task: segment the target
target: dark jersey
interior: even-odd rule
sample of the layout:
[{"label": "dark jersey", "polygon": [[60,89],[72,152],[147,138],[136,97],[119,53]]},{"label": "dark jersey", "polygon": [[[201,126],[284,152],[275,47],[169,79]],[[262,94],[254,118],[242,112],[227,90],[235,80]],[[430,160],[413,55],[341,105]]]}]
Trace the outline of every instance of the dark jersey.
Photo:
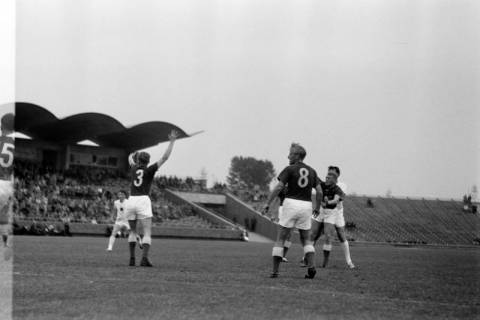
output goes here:
[{"label": "dark jersey", "polygon": [[[338,195],[342,201],[345,197],[345,195],[341,188],[335,184],[336,185],[327,185],[324,181],[320,183],[322,190],[324,199],[326,196],[328,200],[333,200],[336,194],[337,195]],[[327,204],[325,209],[335,209],[337,205],[337,204]]]},{"label": "dark jersey", "polygon": [[7,136],[0,136],[0,180],[11,180],[13,175],[13,171],[14,149],[14,138]]},{"label": "dark jersey", "polygon": [[130,193],[132,196],[149,195],[152,182],[155,174],[158,169],[158,164],[156,163],[148,167],[139,165],[134,165],[131,170],[131,178],[132,180],[131,185],[131,189]]},{"label": "dark jersey", "polygon": [[315,188],[317,185],[317,174],[315,170],[309,166],[303,163],[297,163],[287,167],[282,171],[278,177],[278,180],[284,183],[287,187],[285,197],[288,198],[311,202],[312,188]]}]

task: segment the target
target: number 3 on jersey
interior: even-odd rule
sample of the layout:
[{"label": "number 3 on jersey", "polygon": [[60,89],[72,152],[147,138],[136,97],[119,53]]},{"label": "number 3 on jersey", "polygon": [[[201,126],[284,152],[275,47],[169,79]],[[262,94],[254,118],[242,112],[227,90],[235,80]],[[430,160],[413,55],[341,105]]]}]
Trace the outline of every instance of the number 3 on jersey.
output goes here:
[{"label": "number 3 on jersey", "polygon": [[301,168],[299,171],[300,176],[298,180],[298,186],[302,188],[304,188],[308,185],[309,181],[308,179],[309,173],[308,169],[306,168]]},{"label": "number 3 on jersey", "polygon": [[139,169],[135,172],[136,174],[136,178],[133,183],[135,185],[133,186],[140,187],[142,185],[143,181],[144,170],[140,169]]}]

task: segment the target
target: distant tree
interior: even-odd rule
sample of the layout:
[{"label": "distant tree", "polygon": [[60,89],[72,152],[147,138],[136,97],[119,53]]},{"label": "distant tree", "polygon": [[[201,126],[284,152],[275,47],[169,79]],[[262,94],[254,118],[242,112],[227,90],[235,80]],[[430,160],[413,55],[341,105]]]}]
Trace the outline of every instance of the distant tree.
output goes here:
[{"label": "distant tree", "polygon": [[268,190],[270,184],[275,175],[274,167],[271,161],[267,160],[260,160],[250,157],[236,156],[232,158],[228,176],[227,177],[227,182],[230,188],[233,189],[255,188],[256,184],[262,190]]}]

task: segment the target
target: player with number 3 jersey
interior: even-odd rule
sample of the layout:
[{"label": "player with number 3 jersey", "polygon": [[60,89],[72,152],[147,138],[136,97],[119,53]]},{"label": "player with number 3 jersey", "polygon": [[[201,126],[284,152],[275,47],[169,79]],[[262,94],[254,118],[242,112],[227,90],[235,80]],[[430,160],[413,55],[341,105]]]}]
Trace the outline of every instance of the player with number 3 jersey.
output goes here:
[{"label": "player with number 3 jersey", "polygon": [[129,156],[129,163],[131,167],[131,183],[130,196],[127,203],[126,214],[131,230],[128,238],[130,250],[130,266],[135,266],[135,250],[137,238],[136,229],[137,220],[142,225],[143,233],[143,254],[140,266],[148,267],[152,266],[148,258],[148,254],[151,243],[152,209],[151,201],[149,195],[154,176],[157,171],[168,159],[172,151],[174,143],[178,136],[177,131],[172,131],[169,135],[170,144],[160,160],[149,166],[150,156],[147,152],[138,152],[134,153]]}]

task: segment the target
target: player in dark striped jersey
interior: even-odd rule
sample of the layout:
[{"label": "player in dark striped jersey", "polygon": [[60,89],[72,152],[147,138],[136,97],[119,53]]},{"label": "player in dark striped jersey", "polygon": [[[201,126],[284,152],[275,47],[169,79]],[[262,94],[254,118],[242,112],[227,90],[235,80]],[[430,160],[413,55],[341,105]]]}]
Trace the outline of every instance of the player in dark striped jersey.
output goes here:
[{"label": "player in dark striped jersey", "polygon": [[323,267],[326,267],[328,263],[330,252],[332,249],[332,241],[336,233],[345,256],[348,267],[352,269],[355,268],[350,255],[349,243],[346,238],[345,231],[345,222],[343,214],[343,201],[346,197],[345,192],[346,186],[342,189],[338,183],[338,178],[340,174],[340,169],[335,166],[330,166],[328,169],[328,173],[325,182],[321,182],[324,198],[321,209],[319,214],[312,216],[312,241],[316,242],[322,234],[325,234],[325,243],[323,247],[324,257]]},{"label": "player in dark striped jersey", "polygon": [[14,140],[13,136],[14,130],[14,115],[11,113],[6,113],[1,119],[0,152],[0,234],[2,238],[2,246],[4,250],[5,259],[7,260],[11,257],[12,237],[11,227],[12,219],[13,175],[14,145]]},{"label": "player in dark striped jersey", "polygon": [[147,267],[153,267],[148,258],[148,255],[151,243],[152,209],[151,201],[149,195],[154,176],[157,171],[168,159],[173,149],[174,143],[178,136],[177,131],[172,131],[169,135],[170,144],[161,159],[149,166],[150,159],[150,155],[145,152],[132,153],[129,157],[129,163],[131,167],[131,183],[130,196],[128,200],[126,209],[127,213],[126,215],[130,225],[131,230],[128,238],[130,250],[130,266],[135,266],[135,250],[137,238],[136,229],[137,222],[141,223],[143,230],[143,254],[140,266]]}]

